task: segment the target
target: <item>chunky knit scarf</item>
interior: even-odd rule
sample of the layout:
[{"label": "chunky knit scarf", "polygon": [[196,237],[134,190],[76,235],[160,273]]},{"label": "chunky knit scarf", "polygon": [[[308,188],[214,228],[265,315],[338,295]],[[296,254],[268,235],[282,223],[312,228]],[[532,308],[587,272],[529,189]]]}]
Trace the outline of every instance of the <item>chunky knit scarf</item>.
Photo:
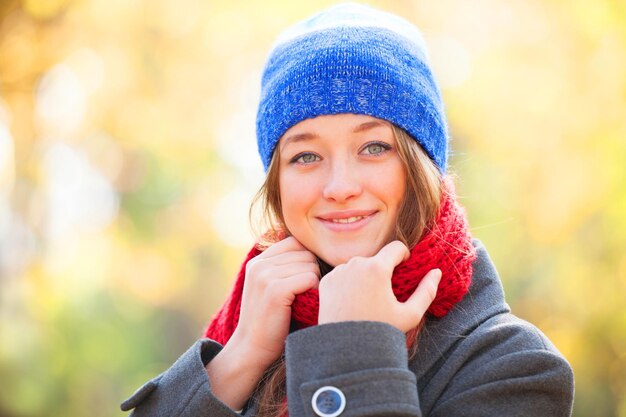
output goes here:
[{"label": "chunky knit scarf", "polygon": [[[464,209],[457,202],[452,181],[446,178],[443,185],[440,208],[434,225],[411,250],[411,256],[395,268],[391,280],[393,291],[399,301],[406,301],[415,290],[421,280],[431,269],[438,268],[443,272],[436,296],[428,311],[432,316],[443,317],[466,293],[470,284],[472,272],[472,263],[476,255],[469,231]],[[249,252],[239,272],[232,291],[222,307],[210,323],[204,335],[224,345],[229,340],[238,323],[247,262],[262,252],[255,246]],[[313,289],[296,297],[292,307],[292,320],[301,328],[317,324],[319,305],[319,292]]]}]

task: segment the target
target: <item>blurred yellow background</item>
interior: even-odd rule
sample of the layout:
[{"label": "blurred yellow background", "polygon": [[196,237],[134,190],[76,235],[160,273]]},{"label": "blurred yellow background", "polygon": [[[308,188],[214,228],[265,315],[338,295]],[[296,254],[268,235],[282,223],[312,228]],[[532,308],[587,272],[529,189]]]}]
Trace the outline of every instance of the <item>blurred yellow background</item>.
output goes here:
[{"label": "blurred yellow background", "polygon": [[[61,416],[119,416],[118,403],[147,379],[167,368],[198,336],[223,299],[253,238],[248,221],[248,205],[264,174],[256,150],[254,122],[262,64],[275,36],[286,26],[334,2],[325,1],[86,0],[0,0],[0,417]],[[573,364],[576,378],[575,416],[626,416],[626,3],[620,0],[481,0],[397,1],[368,3],[407,17],[423,30],[447,106],[453,146],[451,165],[475,235],[484,241],[498,267],[513,311],[541,328]]]}]

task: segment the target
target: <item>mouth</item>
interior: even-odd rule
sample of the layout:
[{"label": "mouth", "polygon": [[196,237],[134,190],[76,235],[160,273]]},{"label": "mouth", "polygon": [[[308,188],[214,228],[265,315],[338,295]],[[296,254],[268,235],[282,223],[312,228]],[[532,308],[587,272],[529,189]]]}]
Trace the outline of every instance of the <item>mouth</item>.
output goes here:
[{"label": "mouth", "polygon": [[322,224],[332,231],[351,231],[356,230],[364,226],[372,220],[379,211],[351,211],[349,212],[338,212],[328,213],[318,217]]},{"label": "mouth", "polygon": [[356,222],[363,219],[368,216],[352,216],[354,217],[344,218],[327,219],[327,221],[330,221],[334,223],[338,223],[347,224]]}]

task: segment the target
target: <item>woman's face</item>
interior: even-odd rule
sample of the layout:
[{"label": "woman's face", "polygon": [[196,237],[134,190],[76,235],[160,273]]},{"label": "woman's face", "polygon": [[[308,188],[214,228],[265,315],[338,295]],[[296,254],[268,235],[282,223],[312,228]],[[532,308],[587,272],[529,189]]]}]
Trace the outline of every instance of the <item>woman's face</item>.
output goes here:
[{"label": "woman's face", "polygon": [[280,152],[279,183],[283,216],[287,228],[292,235],[308,249],[332,266],[345,263],[354,256],[372,256],[394,238],[397,218],[406,187],[406,176],[403,164],[398,154],[396,140],[390,123],[370,116],[350,114],[320,116],[302,121],[290,128],[279,141]]}]

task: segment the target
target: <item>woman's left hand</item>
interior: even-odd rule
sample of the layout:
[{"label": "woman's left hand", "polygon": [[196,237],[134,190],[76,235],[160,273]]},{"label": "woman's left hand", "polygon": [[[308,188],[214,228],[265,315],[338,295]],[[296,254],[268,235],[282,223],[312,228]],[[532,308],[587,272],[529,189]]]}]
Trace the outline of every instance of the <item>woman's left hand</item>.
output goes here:
[{"label": "woman's left hand", "polygon": [[373,257],[354,257],[345,264],[339,265],[322,279],[319,285],[320,301],[318,324],[343,321],[364,320],[384,322],[396,327],[405,333],[418,325],[427,309],[435,298],[441,274],[440,269],[434,269],[428,272],[409,299],[403,303],[397,300],[392,290],[391,279],[394,268],[411,254],[408,249],[401,241],[393,241],[386,245]]}]

